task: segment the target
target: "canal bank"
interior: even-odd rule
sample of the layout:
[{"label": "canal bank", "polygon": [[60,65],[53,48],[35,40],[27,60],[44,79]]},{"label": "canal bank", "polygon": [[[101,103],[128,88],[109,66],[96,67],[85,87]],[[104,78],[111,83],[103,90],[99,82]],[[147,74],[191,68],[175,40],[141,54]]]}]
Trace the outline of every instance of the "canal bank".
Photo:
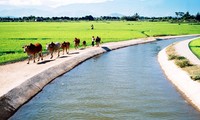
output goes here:
[{"label": "canal bank", "polygon": [[[175,65],[174,61],[172,61],[168,60],[168,56],[166,52],[166,48],[159,52],[158,56],[158,60],[162,69],[167,77],[187,101],[189,103],[198,110],[200,111],[200,95],[198,94],[200,91],[200,83],[191,79],[189,74],[185,71],[180,68],[176,65]],[[185,57],[193,64],[199,65],[200,64],[200,60],[193,54],[189,48],[189,42],[193,40],[194,39],[189,39],[191,40],[187,40],[176,43],[174,47],[176,51],[176,52],[179,56],[183,56]]]},{"label": "canal bank", "polygon": [[26,61],[21,62],[12,64],[9,64],[4,66],[0,66],[1,71],[0,78],[1,85],[0,96],[0,115],[2,120],[9,118],[16,110],[30,99],[35,95],[42,90],[44,86],[51,82],[52,80],[61,75],[69,71],[84,61],[90,58],[103,53],[106,52],[116,49],[132,45],[150,42],[157,40],[154,38],[149,38],[147,39],[142,39],[126,41],[118,43],[109,43],[101,45],[101,47],[91,47],[86,49],[80,50],[70,51],[70,55],[64,55],[59,58],[51,60],[46,57],[44,61],[35,64],[31,61],[29,65],[26,64]]},{"label": "canal bank", "polygon": [[[2,86],[0,91],[1,93],[0,106],[1,104],[0,110],[1,108],[1,119],[6,119],[10,116],[22,105],[26,102],[32,97],[40,91],[41,91],[44,86],[50,82],[55,78],[61,75],[70,70],[82,62],[92,57],[105,52],[124,47],[143,43],[151,42],[157,40],[154,38],[151,38],[147,39],[141,39],[121,42],[115,43],[110,43],[104,44],[100,47],[99,48],[95,47],[91,48],[88,48],[84,50],[71,51],[69,55],[64,55],[57,59],[50,60],[46,58],[43,62],[38,62],[40,63],[36,64],[31,63],[30,65],[26,65],[26,62],[21,62],[10,65],[1,66],[1,70],[3,70],[0,75],[1,80],[1,84]],[[160,39],[158,40],[162,39],[164,38],[158,38]]]}]

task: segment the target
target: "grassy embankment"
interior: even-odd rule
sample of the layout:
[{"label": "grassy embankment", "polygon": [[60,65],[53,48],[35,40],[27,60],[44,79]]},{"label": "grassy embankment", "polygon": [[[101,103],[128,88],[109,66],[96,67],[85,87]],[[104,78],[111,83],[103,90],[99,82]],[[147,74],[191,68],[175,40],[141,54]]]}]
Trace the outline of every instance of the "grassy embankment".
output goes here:
[{"label": "grassy embankment", "polygon": [[[27,44],[39,42],[43,45],[43,51],[45,51],[45,44],[52,42],[58,42],[69,41],[71,44],[71,48],[73,48],[73,40],[76,36],[82,40],[86,40],[88,45],[91,45],[91,36],[99,36],[102,38],[102,42],[115,42],[119,41],[145,37],[156,36],[176,35],[189,34],[200,34],[200,25],[182,24],[181,25],[162,22],[121,22],[123,21],[117,22],[112,22],[106,21],[104,22],[43,22],[39,23],[33,22],[18,22],[0,23],[0,64],[21,60],[27,58],[27,55],[23,51],[22,46]],[[94,26],[94,30],[89,29],[92,23]]]},{"label": "grassy embankment", "polygon": [[200,39],[196,39],[198,40],[194,40],[190,42],[189,46],[192,52],[200,59]]},{"label": "grassy embankment", "polygon": [[175,50],[173,43],[172,45],[168,47],[166,51],[168,55],[168,59],[170,60],[174,60],[174,61],[176,65],[184,70],[190,75],[191,79],[195,80],[196,82],[197,80],[200,81],[200,67],[199,65],[195,65],[191,64],[189,60],[182,56],[177,55],[176,51]]}]

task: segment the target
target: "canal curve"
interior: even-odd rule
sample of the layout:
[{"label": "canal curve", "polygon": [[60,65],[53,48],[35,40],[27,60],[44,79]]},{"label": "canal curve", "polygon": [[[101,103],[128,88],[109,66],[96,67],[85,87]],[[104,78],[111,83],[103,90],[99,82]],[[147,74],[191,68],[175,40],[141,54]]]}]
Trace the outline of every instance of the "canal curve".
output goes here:
[{"label": "canal curve", "polygon": [[59,77],[48,85],[38,94],[27,103],[20,108],[9,120],[33,120],[37,119],[44,120],[48,119],[53,120],[72,120],[76,119],[91,120],[96,119],[113,120],[142,120],[146,119],[151,120],[170,119],[193,120],[199,120],[200,116],[200,113],[187,103],[168,80],[163,73],[157,61],[157,55],[159,51],[174,42],[194,38],[192,37],[186,37],[182,38],[177,38],[169,40],[165,40],[139,45],[124,48],[105,53],[92,58],[81,64],[69,72]]}]

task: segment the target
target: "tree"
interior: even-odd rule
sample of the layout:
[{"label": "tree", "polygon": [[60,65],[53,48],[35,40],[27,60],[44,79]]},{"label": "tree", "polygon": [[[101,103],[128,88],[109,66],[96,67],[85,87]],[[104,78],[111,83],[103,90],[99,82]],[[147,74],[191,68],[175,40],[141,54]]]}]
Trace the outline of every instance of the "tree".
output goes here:
[{"label": "tree", "polygon": [[182,16],[183,18],[184,12],[175,12],[175,13],[177,17],[177,21],[179,24],[180,26],[180,24],[179,15],[181,20]]},{"label": "tree", "polygon": [[178,19],[179,14],[180,13],[176,12],[175,13]]},{"label": "tree", "polygon": [[136,13],[132,16],[125,16],[121,17],[121,20],[132,21],[138,21],[138,20],[140,17],[138,13]]},{"label": "tree", "polygon": [[85,19],[91,21],[95,20],[93,19],[95,18],[91,15],[87,16],[85,16]]},{"label": "tree", "polygon": [[136,21],[138,20],[140,16],[139,15],[138,13],[135,13],[133,16]]},{"label": "tree", "polygon": [[43,17],[38,17],[34,20],[37,22],[42,22],[43,21]]},{"label": "tree", "polygon": [[184,20],[189,20],[191,17],[190,13],[188,12],[187,12],[182,16]]},{"label": "tree", "polygon": [[179,16],[182,17],[183,17],[184,13],[185,12],[175,12],[175,13],[177,17],[177,20]]},{"label": "tree", "polygon": [[200,22],[200,13],[198,12],[195,18],[196,20]]}]

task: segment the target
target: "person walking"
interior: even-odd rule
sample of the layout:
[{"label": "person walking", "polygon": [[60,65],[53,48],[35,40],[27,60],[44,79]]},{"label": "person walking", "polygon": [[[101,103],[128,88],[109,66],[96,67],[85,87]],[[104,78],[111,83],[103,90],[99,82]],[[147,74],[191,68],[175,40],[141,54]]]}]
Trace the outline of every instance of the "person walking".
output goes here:
[{"label": "person walking", "polygon": [[92,36],[92,44],[93,48],[95,44],[95,38],[96,37]]},{"label": "person walking", "polygon": [[92,31],[94,29],[94,25],[92,23],[91,28]]}]

